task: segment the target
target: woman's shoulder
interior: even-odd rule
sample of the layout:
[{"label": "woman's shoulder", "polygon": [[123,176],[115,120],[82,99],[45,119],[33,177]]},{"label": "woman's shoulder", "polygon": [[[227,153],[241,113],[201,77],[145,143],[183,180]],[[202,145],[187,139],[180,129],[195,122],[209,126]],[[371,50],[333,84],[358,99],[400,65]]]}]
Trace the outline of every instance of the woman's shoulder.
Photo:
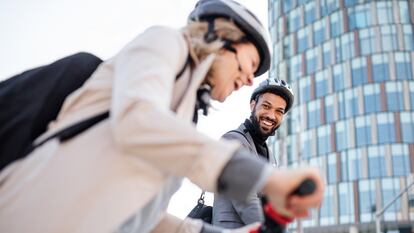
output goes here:
[{"label": "woman's shoulder", "polygon": [[174,36],[182,35],[181,30],[179,29],[166,26],[159,25],[155,25],[148,28],[143,32],[146,33],[151,34],[153,33],[158,34],[158,33],[162,34],[166,34]]},{"label": "woman's shoulder", "polygon": [[154,50],[162,52],[166,52],[166,51],[177,54],[178,53],[187,53],[187,45],[186,40],[181,30],[176,28],[173,28],[165,26],[151,26],[133,40],[131,44],[134,47],[139,46],[137,47],[145,46],[147,49],[151,47],[153,51]]},{"label": "woman's shoulder", "polygon": [[149,37],[156,38],[164,40],[170,40],[174,38],[185,41],[182,31],[179,29],[173,28],[165,26],[152,26],[148,28],[140,35],[144,37]]}]

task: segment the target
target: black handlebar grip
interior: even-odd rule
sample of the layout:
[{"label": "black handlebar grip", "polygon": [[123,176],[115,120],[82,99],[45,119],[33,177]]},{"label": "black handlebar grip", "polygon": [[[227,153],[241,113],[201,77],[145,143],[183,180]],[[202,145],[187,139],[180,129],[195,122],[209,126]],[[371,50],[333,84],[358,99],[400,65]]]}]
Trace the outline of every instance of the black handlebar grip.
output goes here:
[{"label": "black handlebar grip", "polygon": [[315,191],[316,187],[316,183],[312,180],[313,179],[307,178],[299,185],[297,189],[292,192],[292,196],[293,195],[305,196],[311,194]]}]

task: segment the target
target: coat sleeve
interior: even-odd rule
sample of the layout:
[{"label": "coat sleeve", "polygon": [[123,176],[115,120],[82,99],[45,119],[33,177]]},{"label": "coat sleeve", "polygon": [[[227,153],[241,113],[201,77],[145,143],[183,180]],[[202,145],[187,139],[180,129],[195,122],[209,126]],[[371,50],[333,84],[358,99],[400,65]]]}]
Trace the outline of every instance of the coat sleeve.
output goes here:
[{"label": "coat sleeve", "polygon": [[[243,223],[247,225],[256,222],[262,222],[264,219],[262,211],[260,199],[256,193],[251,193],[245,201],[241,201],[234,199],[229,199],[234,209],[239,216]],[[242,144],[243,148],[251,151],[251,147],[249,143],[245,137],[239,133],[233,132],[229,132],[225,134],[224,133],[223,138],[230,140],[238,140]]]},{"label": "coat sleeve", "polygon": [[233,199],[231,199],[232,206],[240,217],[244,224],[250,224],[256,222],[263,222],[264,218],[260,200],[257,194],[253,193],[248,197],[246,201],[240,201]]},{"label": "coat sleeve", "polygon": [[124,153],[150,165],[164,174],[190,178],[195,183],[204,189],[210,191],[216,191],[217,179],[225,165],[239,146],[238,144],[216,141],[198,132],[193,123],[178,118],[174,112],[170,109],[176,75],[182,67],[188,55],[188,50],[186,42],[180,31],[161,27],[152,27],[137,37],[114,58],[114,85],[112,97],[110,122],[116,144]]}]

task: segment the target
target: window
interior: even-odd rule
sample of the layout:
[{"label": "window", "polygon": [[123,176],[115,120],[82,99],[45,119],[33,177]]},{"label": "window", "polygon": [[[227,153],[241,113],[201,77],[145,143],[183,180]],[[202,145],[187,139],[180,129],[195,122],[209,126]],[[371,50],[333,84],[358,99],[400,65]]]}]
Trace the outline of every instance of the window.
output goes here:
[{"label": "window", "polygon": [[354,149],[346,151],[347,163],[346,169],[347,167],[348,180],[353,181],[353,180],[357,180],[361,178],[361,158],[362,156],[361,149]]},{"label": "window", "polygon": [[340,121],[335,124],[336,137],[336,141],[337,151],[341,151],[348,148],[349,142],[350,144],[348,137],[349,129],[347,126],[346,121]]},{"label": "window", "polygon": [[355,128],[356,136],[356,142],[357,146],[361,146],[368,145],[372,143],[371,128],[371,122],[368,116],[360,116],[362,117],[358,117],[355,119],[355,123],[356,129]]},{"label": "window", "polygon": [[410,57],[409,53],[395,53],[396,73],[397,79],[400,80],[408,80],[413,79]]},{"label": "window", "polygon": [[[382,188],[382,206],[384,206],[389,203],[394,199],[394,197],[398,195],[400,191],[400,184],[398,178],[386,178],[381,180]],[[384,216],[384,220],[389,221],[396,220],[397,214],[397,213],[401,211],[401,201],[402,200],[398,199],[385,211]]]},{"label": "window", "polygon": [[324,34],[326,26],[325,25],[325,19],[322,19],[314,23],[314,31],[313,29],[314,34],[313,35],[314,45],[318,45],[322,43],[324,40]]},{"label": "window", "polygon": [[401,111],[405,108],[404,107],[403,90],[401,82],[387,82],[385,88],[386,86],[386,94],[388,110],[391,111]]},{"label": "window", "polygon": [[330,95],[325,97],[325,117],[326,123],[331,123],[335,121],[336,119],[334,109],[334,95]]},{"label": "window", "polygon": [[307,76],[299,80],[300,96],[301,103],[305,103],[309,101],[311,97],[311,83],[310,76]]},{"label": "window", "polygon": [[333,12],[337,9],[339,8],[339,2],[336,0],[321,0],[320,2],[321,6],[321,10],[322,16],[324,16],[328,15]]},{"label": "window", "polygon": [[396,142],[395,128],[394,121],[394,115],[391,113],[381,113],[377,115],[377,124],[378,131],[377,129],[378,135],[377,133],[379,143],[385,143]]},{"label": "window", "polygon": [[304,51],[308,48],[308,35],[310,35],[309,27],[305,27],[305,28],[300,29],[297,34],[298,40],[297,38],[298,47],[297,45],[298,51],[298,53],[302,53]]},{"label": "window", "polygon": [[[282,42],[282,41],[278,43],[274,43],[274,59],[272,59],[272,64],[274,67],[279,66],[281,65],[280,61],[280,57],[283,57],[282,53],[281,55],[282,48],[281,48],[283,43]],[[276,69],[274,70],[273,71],[273,72],[277,73]]]},{"label": "window", "polygon": [[393,145],[392,146],[392,161],[393,175],[396,176],[406,176],[410,174],[410,167],[409,150],[407,145],[401,144],[395,144]]},{"label": "window", "polygon": [[371,25],[371,14],[369,4],[366,4],[362,5],[358,5],[352,8],[349,8],[348,14],[349,20],[349,30],[351,31],[357,28],[364,28],[370,25]]},{"label": "window", "polygon": [[385,155],[385,150],[384,146],[373,146],[368,148],[368,169],[369,177],[372,178],[384,177],[386,176]]},{"label": "window", "polygon": [[286,141],[287,147],[287,156],[288,164],[290,164],[294,161],[296,160],[297,150],[296,137],[295,135],[292,135],[288,136]]},{"label": "window", "polygon": [[397,41],[397,36],[396,27],[387,25],[388,26],[381,26],[380,30],[381,30],[382,49],[384,51],[392,51],[397,50],[398,46]]},{"label": "window", "polygon": [[306,53],[306,70],[308,75],[314,73],[316,71],[317,67],[317,61],[316,48],[311,48],[313,49],[309,49]]},{"label": "window", "polygon": [[293,57],[289,61],[290,66],[289,71],[289,77],[292,81],[297,80],[302,76],[302,58],[301,54],[299,54]]},{"label": "window", "polygon": [[285,18],[281,17],[277,20],[277,32],[280,38],[283,38],[284,34],[285,34],[284,29],[284,19]]},{"label": "window", "polygon": [[393,16],[392,12],[393,8],[392,6],[392,2],[388,1],[381,1],[383,2],[379,2],[375,5],[377,6],[377,11],[378,23],[381,24],[390,24],[393,20],[392,21]]},{"label": "window", "polygon": [[331,144],[331,130],[330,125],[325,125],[320,127],[319,127],[317,131],[318,137],[317,144],[318,142],[318,155],[322,155],[327,154],[332,151]]},{"label": "window", "polygon": [[345,60],[349,59],[355,56],[354,41],[354,35],[353,33],[349,33],[340,37],[341,39],[342,59]]},{"label": "window", "polygon": [[300,16],[299,11],[300,13],[300,8],[296,8],[296,9],[289,13],[289,17],[287,22],[288,26],[288,31],[291,33],[299,29],[301,25],[300,24]]},{"label": "window", "polygon": [[368,85],[364,86],[364,97],[365,109],[365,113],[381,112],[381,102],[380,89],[379,84],[370,84],[372,85]]},{"label": "window", "polygon": [[353,223],[355,219],[354,218],[354,212],[355,214],[354,205],[354,201],[353,188],[352,183],[340,183],[339,186],[339,220],[341,224],[344,223]]},{"label": "window", "polygon": [[287,0],[283,0],[283,12],[286,13],[293,9],[295,6],[295,4],[293,4],[297,1]]},{"label": "window", "polygon": [[352,85],[354,86],[358,86],[363,84],[368,83],[367,65],[366,58],[364,57],[358,57],[360,58],[353,59],[352,62],[351,66],[352,70]]},{"label": "window", "polygon": [[363,29],[359,31],[360,46],[361,52],[362,55],[366,55],[371,54],[375,52],[375,32],[374,28],[366,28],[368,29]]},{"label": "window", "polygon": [[309,159],[313,154],[314,153],[312,149],[313,148],[312,145],[314,140],[312,140],[312,132],[309,130],[302,133],[301,134],[301,158],[302,160]]},{"label": "window", "polygon": [[274,1],[273,4],[273,19],[276,19],[280,17],[280,1]]},{"label": "window", "polygon": [[386,54],[378,54],[372,56],[373,70],[373,77],[374,81],[379,82],[387,80],[389,80],[389,67],[388,62],[389,64],[388,58]]},{"label": "window", "polygon": [[344,95],[345,97],[346,115],[347,117],[351,117],[356,116],[359,114],[358,102],[359,104],[358,97],[358,93],[356,88],[352,88],[354,89],[350,89],[346,90]]},{"label": "window", "polygon": [[336,183],[337,181],[337,171],[336,158],[336,154],[334,153],[332,153],[328,155],[327,160],[328,165],[327,168],[328,171],[326,172],[328,173],[327,177],[328,183]]},{"label": "window", "polygon": [[284,44],[283,49],[284,53],[284,57],[287,58],[293,55],[294,51],[294,39],[293,35],[295,34],[291,34],[291,35],[285,37],[284,40]]},{"label": "window", "polygon": [[326,68],[331,64],[331,45],[330,41],[323,44],[323,67]]},{"label": "window", "polygon": [[341,161],[341,175],[342,181],[349,181],[348,163],[348,156],[345,150],[344,152],[342,152],[340,157]]},{"label": "window", "polygon": [[414,143],[414,113],[410,112],[401,112],[400,115],[401,122],[402,138],[402,142],[410,143]]},{"label": "window", "polygon": [[342,90],[344,87],[344,73],[343,64],[338,64],[333,67],[333,83],[334,91],[336,92]]},{"label": "window", "polygon": [[[272,39],[273,37],[274,41],[278,41],[278,37],[276,28],[278,27],[272,26],[270,28],[270,34]],[[273,21],[268,21],[271,22]]]},{"label": "window", "polygon": [[408,2],[404,1],[397,1],[398,6],[400,13],[400,22],[403,23],[409,24],[410,22],[410,16],[409,11]]},{"label": "window", "polygon": [[315,93],[317,98],[321,97],[325,95],[329,92],[328,81],[328,70],[325,69],[325,70],[318,72],[315,75],[315,84],[316,88]]},{"label": "window", "polygon": [[305,24],[308,25],[312,23],[316,18],[315,3],[315,1],[311,1],[305,5]]},{"label": "window", "polygon": [[319,100],[315,100],[308,103],[308,128],[313,128],[318,126],[321,124],[320,107],[320,100],[318,99]]},{"label": "window", "polygon": [[335,214],[333,210],[336,209],[335,206],[336,201],[335,203],[334,185],[329,185],[331,186],[327,186],[325,190],[324,197],[320,210],[320,225],[324,226],[325,225],[333,225],[335,220],[334,217]]},{"label": "window", "polygon": [[333,38],[343,33],[344,32],[343,25],[343,18],[342,13],[343,12],[339,11],[334,13],[330,16],[330,23],[331,33],[331,37]]},{"label": "window", "polygon": [[365,112],[367,113],[380,112],[381,110],[381,105],[380,88],[379,84],[372,84],[364,86],[364,92]]},{"label": "window", "polygon": [[345,117],[345,101],[344,94],[345,93],[341,92],[339,93],[338,94],[338,115],[339,119],[344,119]]},{"label": "window", "polygon": [[341,42],[340,38],[336,38],[334,41],[335,45],[335,60],[336,62],[340,62],[342,61],[342,57]]},{"label": "window", "polygon": [[358,0],[344,0],[345,6],[348,7],[352,6],[358,3]]},{"label": "window", "polygon": [[412,29],[413,28],[409,25],[404,25],[403,28],[404,42],[406,51],[407,50],[414,51],[414,37]]},{"label": "window", "polygon": [[298,0],[298,4],[301,5],[302,5],[312,0]]},{"label": "window", "polygon": [[373,217],[375,213],[376,207],[376,198],[375,185],[375,181],[373,180],[360,180],[358,183],[359,195],[360,217],[360,221],[363,222],[370,222],[374,220]]},{"label": "window", "polygon": [[409,85],[410,101],[411,106],[411,110],[414,110],[414,82],[410,82]]}]

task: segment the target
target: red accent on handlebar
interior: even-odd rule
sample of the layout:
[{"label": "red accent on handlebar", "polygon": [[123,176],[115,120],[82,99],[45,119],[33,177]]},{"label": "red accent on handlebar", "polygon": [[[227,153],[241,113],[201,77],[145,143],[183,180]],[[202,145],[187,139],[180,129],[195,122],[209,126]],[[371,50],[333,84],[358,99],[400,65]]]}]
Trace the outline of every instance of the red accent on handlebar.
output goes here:
[{"label": "red accent on handlebar", "polygon": [[280,214],[275,211],[270,204],[271,203],[267,203],[263,208],[266,215],[270,217],[276,222],[282,225],[286,225],[294,220],[294,218],[287,217]]},{"label": "red accent on handlebar", "polygon": [[260,225],[259,227],[253,230],[250,230],[249,233],[259,233]]}]

